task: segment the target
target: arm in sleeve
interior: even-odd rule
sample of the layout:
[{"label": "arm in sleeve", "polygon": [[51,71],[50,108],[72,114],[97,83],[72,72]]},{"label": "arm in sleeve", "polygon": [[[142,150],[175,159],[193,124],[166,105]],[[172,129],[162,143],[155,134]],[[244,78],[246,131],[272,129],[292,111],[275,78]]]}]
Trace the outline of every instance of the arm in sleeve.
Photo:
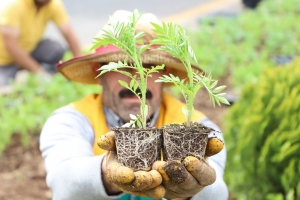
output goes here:
[{"label": "arm in sleeve", "polygon": [[[207,186],[200,192],[190,199],[193,200],[227,200],[229,195],[228,189],[226,184],[223,179],[224,172],[226,160],[226,149],[224,144],[224,147],[221,152],[213,156],[209,157],[209,165],[213,167],[215,169],[217,177],[215,182],[211,185]],[[206,126],[210,127],[219,132],[215,132],[216,136],[221,139],[225,142],[222,133],[220,133],[220,129],[212,122],[208,119],[204,119],[199,122],[202,123]],[[210,138],[213,135],[209,135]]]},{"label": "arm in sleeve", "polygon": [[47,184],[51,189],[53,193],[53,199],[56,200],[64,199],[81,200],[103,199],[103,200],[120,198],[123,194],[116,196],[108,196],[105,191],[102,181],[101,172],[101,164],[105,155],[95,156],[92,149],[94,142],[94,132],[87,118],[72,107],[66,106],[55,111],[46,122],[43,128],[40,139],[40,149],[44,158],[47,175]]}]

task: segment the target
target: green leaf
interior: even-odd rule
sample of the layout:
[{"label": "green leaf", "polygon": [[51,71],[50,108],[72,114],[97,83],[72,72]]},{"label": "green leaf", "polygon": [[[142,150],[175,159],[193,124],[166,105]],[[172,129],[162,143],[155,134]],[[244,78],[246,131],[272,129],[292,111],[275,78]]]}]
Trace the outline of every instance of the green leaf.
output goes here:
[{"label": "green leaf", "polygon": [[227,87],[225,86],[220,86],[216,88],[211,92],[216,93],[217,93],[221,91]]},{"label": "green leaf", "polygon": [[140,85],[136,82],[133,87],[133,91],[136,91],[139,86]]},{"label": "green leaf", "polygon": [[[223,97],[219,97],[218,100],[222,102],[223,104],[230,105],[230,104],[227,99]],[[219,104],[219,106],[220,106],[220,105]]]},{"label": "green leaf", "polygon": [[129,87],[132,88],[133,88],[135,81],[133,78],[130,82]]},{"label": "green leaf", "polygon": [[147,50],[150,46],[150,44],[146,45],[143,45],[139,46],[140,50],[140,53],[142,53]]},{"label": "green leaf", "polygon": [[140,32],[136,34],[134,38],[136,39],[134,40],[137,40],[145,36],[145,33],[144,32]]},{"label": "green leaf", "polygon": [[[164,32],[163,28],[159,25],[155,23],[151,22],[150,22],[154,28],[153,31],[158,35],[160,35],[164,33]],[[152,41],[153,43],[153,40]]]},{"label": "green leaf", "polygon": [[[214,88],[217,84],[218,83],[218,80],[215,81],[210,85],[210,88]],[[209,81],[209,82],[211,82]],[[208,79],[209,80],[209,79]]]},{"label": "green leaf", "polygon": [[115,71],[125,75],[131,78],[133,77],[131,73],[126,71],[115,70]]},{"label": "green leaf", "polygon": [[136,121],[137,127],[143,127],[143,126],[140,120],[138,120]]},{"label": "green leaf", "polygon": [[129,89],[130,88],[127,83],[128,82],[126,82],[122,80],[118,80],[118,81],[120,84],[122,86]]},{"label": "green leaf", "polygon": [[222,97],[226,95],[226,93],[220,93],[215,95],[217,97]]}]

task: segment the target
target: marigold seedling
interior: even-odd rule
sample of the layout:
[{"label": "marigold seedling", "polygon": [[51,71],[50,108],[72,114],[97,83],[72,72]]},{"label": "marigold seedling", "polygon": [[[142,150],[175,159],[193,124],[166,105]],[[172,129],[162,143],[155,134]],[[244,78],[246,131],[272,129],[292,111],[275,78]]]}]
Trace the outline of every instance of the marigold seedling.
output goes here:
[{"label": "marigold seedling", "polygon": [[177,58],[182,62],[185,67],[187,73],[188,79],[181,79],[171,74],[160,77],[156,82],[172,83],[179,88],[186,102],[187,108],[182,108],[183,112],[187,118],[186,124],[189,126],[191,123],[191,117],[194,110],[194,105],[193,105],[195,97],[200,88],[203,86],[207,89],[210,99],[214,107],[216,102],[220,107],[220,103],[229,104],[226,98],[224,97],[225,93],[219,93],[227,86],[222,86],[216,87],[218,81],[213,80],[211,76],[204,73],[200,70],[193,69],[192,66],[191,61],[198,63],[195,55],[193,50],[190,45],[184,29],[179,25],[171,23],[165,23],[163,22],[161,26],[157,24],[153,23],[152,24],[154,28],[153,31],[157,34],[157,39],[152,40],[152,45],[159,45],[159,49],[167,52]]},{"label": "marigold seedling", "polygon": [[[135,116],[131,114],[130,117],[131,118],[130,122],[124,125],[126,127],[146,127],[147,118],[149,109],[146,103],[147,82],[148,78],[152,73],[156,73],[164,68],[164,65],[153,66],[150,68],[144,68],[142,61],[142,53],[148,49],[152,44],[144,44],[141,38],[145,36],[145,33],[142,31],[135,34],[135,27],[142,14],[141,14],[135,9],[133,13],[129,18],[128,23],[124,22],[114,21],[111,17],[108,25],[108,29],[101,29],[104,33],[101,38],[95,38],[94,46],[91,49],[95,49],[100,46],[114,45],[124,52],[133,62],[128,63],[127,60],[116,62],[111,62],[106,65],[104,65],[99,69],[100,73],[97,77],[111,71],[118,72],[131,78],[129,85],[126,81],[119,80],[119,83],[124,87],[128,89],[135,94],[140,101],[140,114]],[[132,74],[123,69],[132,69],[136,70],[136,74]]]}]

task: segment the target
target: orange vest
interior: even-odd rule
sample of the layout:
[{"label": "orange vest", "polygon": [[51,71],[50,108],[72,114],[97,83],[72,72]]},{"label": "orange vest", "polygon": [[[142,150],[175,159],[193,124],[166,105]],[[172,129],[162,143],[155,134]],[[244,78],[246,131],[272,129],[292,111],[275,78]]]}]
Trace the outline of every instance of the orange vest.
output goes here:
[{"label": "orange vest", "polygon": [[[90,122],[95,133],[95,140],[93,148],[95,155],[100,155],[106,152],[98,147],[96,143],[96,139],[110,130],[107,125],[103,107],[102,104],[102,94],[94,94],[86,97],[79,101],[70,104],[74,107],[74,108],[80,112],[89,119]],[[186,121],[186,118],[182,111],[182,107],[186,105],[164,92],[163,94],[162,102],[160,106],[160,111],[158,119],[157,119],[155,127],[160,128],[164,125],[174,123],[182,123]],[[200,112],[195,110],[192,116],[192,121],[199,121],[206,116]]]}]

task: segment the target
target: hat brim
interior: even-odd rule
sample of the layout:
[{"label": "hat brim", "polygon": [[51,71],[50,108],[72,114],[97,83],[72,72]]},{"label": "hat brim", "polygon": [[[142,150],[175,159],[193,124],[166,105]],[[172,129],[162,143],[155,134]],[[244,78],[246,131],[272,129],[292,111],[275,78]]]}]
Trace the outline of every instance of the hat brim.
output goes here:
[{"label": "hat brim", "polygon": [[[67,79],[73,81],[86,84],[97,84],[95,71],[93,69],[90,64],[91,62],[104,63],[123,61],[127,58],[127,62],[131,62],[130,61],[125,53],[118,49],[113,51],[98,53],[97,52],[84,56],[76,57],[64,62],[62,62],[57,65],[58,71],[64,75]],[[163,64],[167,67],[172,68],[171,74],[177,76],[181,79],[187,78],[187,74],[184,66],[180,60],[163,51],[159,50],[146,50],[142,55],[143,63],[148,64],[159,65]],[[197,66],[192,64],[192,68],[202,71],[204,71]],[[166,83],[165,86],[171,86],[174,84]]]}]

